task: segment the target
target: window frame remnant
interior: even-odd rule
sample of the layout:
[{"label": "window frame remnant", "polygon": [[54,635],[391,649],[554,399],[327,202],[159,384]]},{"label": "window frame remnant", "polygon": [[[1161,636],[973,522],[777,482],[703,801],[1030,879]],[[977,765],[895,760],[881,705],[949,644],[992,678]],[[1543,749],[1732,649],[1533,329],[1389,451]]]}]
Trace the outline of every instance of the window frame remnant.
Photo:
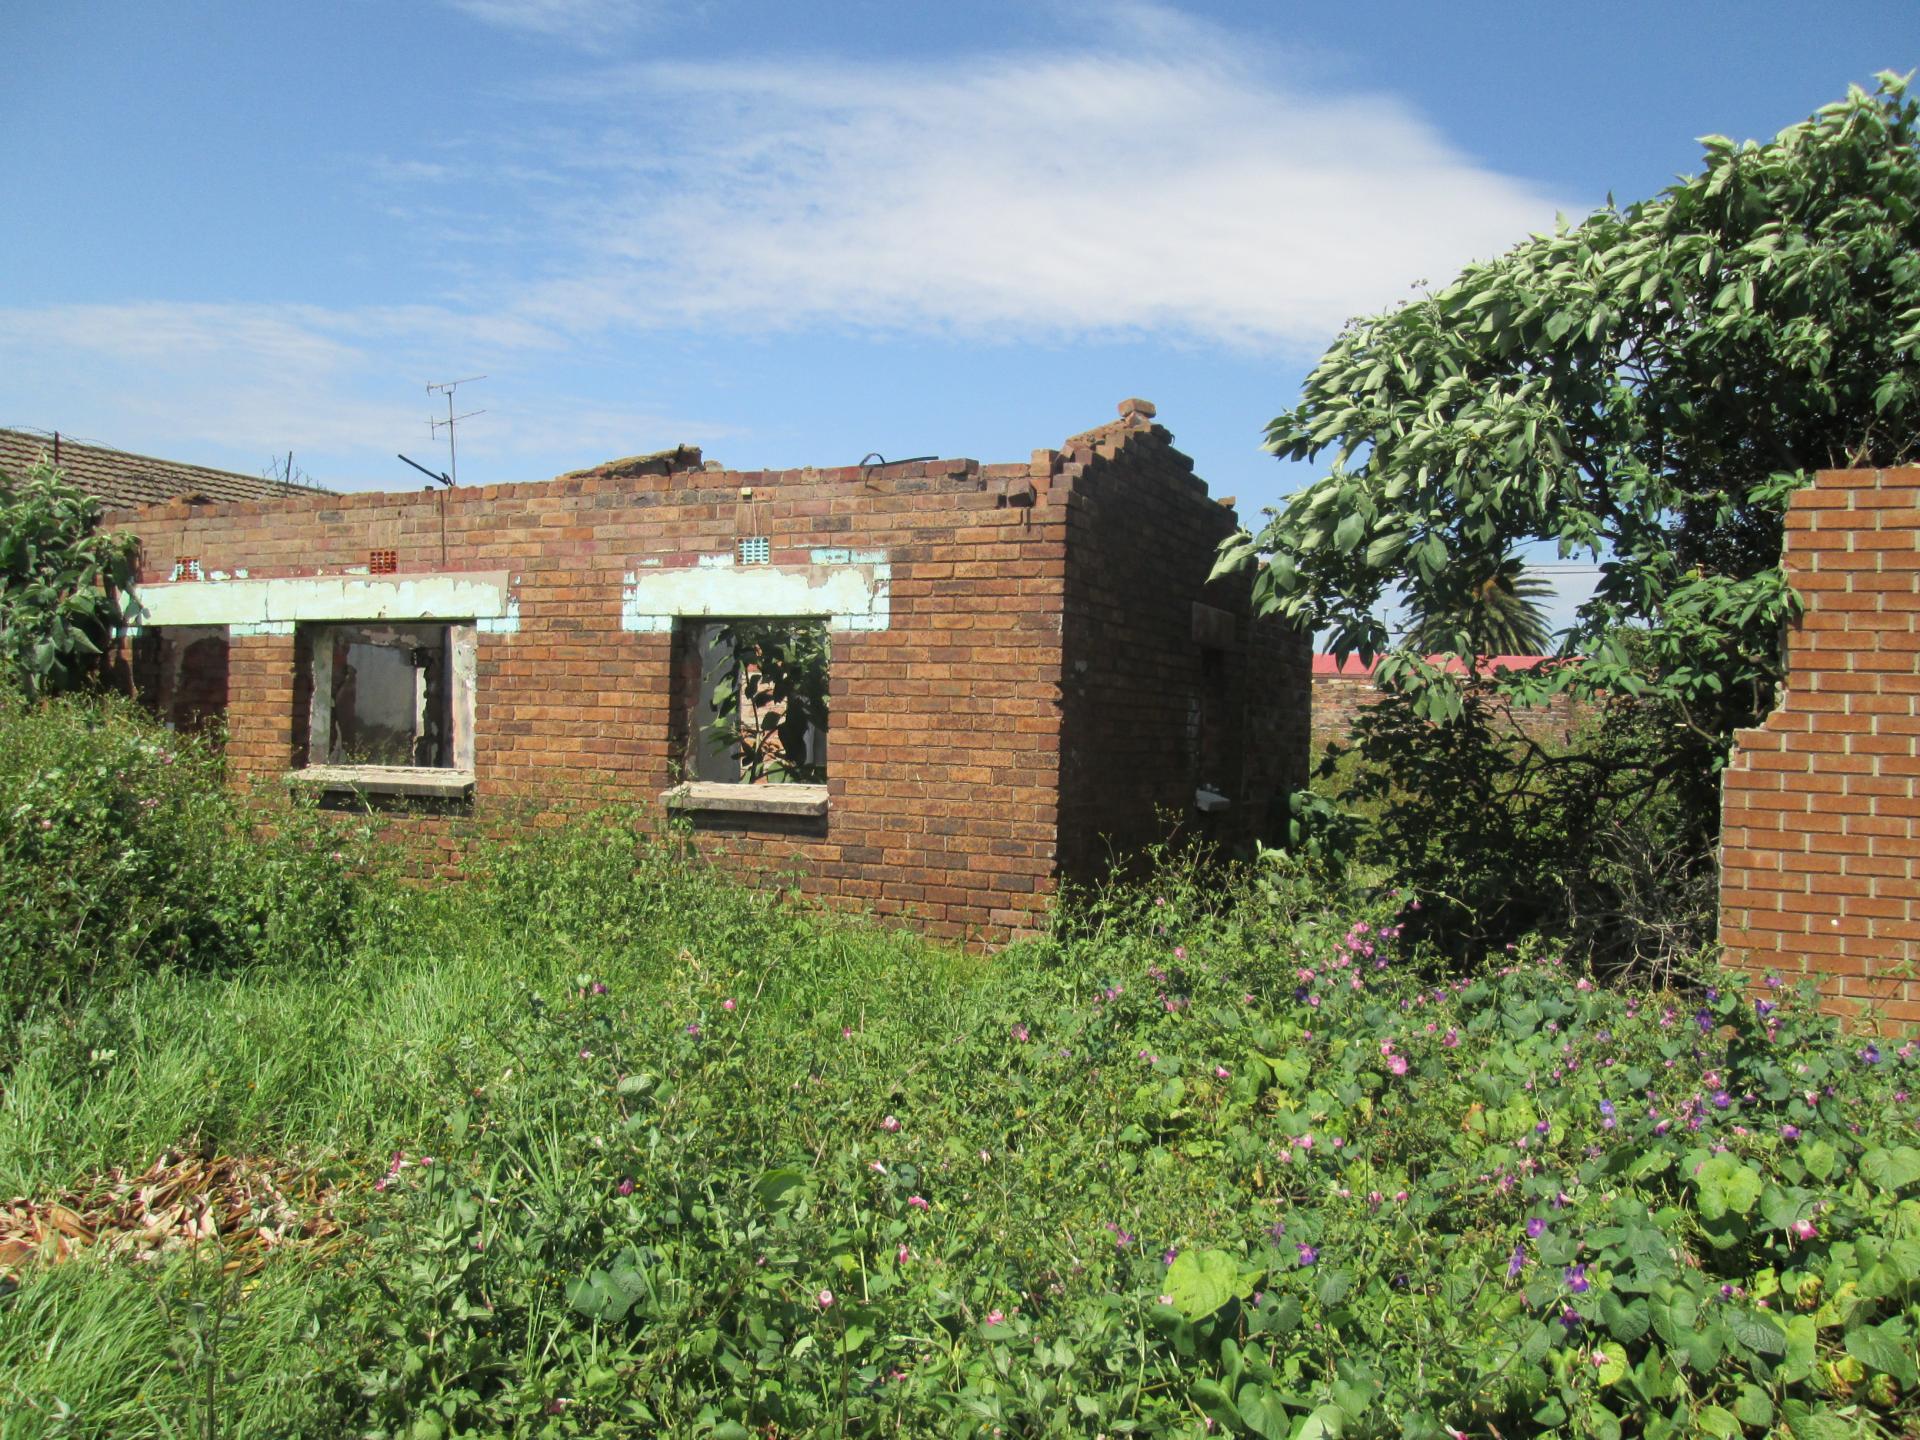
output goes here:
[{"label": "window frame remnant", "polygon": [[[311,687],[304,764],[291,773],[295,783],[330,790],[459,799],[471,796],[474,785],[474,730],[477,627],[473,621],[413,620],[343,620],[300,624]],[[402,648],[411,642],[418,687],[415,700],[414,763],[404,765],[340,752],[342,730],[337,712],[344,687],[356,681],[337,670],[344,651],[355,646],[378,650]],[[422,651],[438,659],[439,673],[419,662]],[[423,763],[422,744],[431,744],[432,763]]]},{"label": "window frame remnant", "polygon": [[686,779],[663,796],[670,809],[767,816],[822,817],[827,813],[831,700],[831,627],[825,618],[811,614],[731,617],[685,616],[675,626],[674,746]]}]

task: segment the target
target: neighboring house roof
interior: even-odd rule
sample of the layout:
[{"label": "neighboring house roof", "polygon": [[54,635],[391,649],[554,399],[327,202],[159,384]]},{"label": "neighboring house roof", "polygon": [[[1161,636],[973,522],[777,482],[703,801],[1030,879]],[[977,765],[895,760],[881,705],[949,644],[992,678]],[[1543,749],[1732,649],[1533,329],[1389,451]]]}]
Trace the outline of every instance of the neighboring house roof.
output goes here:
[{"label": "neighboring house roof", "polygon": [[[1316,678],[1365,678],[1371,676],[1379,661],[1368,664],[1362,662],[1358,654],[1349,654],[1343,665],[1333,654],[1318,653],[1313,656],[1312,675]],[[1555,657],[1531,655],[1501,655],[1482,657],[1478,663],[1479,674],[1486,676],[1503,669],[1517,671],[1531,670],[1547,663]],[[1467,666],[1458,656],[1427,656],[1429,663],[1440,663],[1448,674],[1464,674]]]},{"label": "neighboring house roof", "polygon": [[291,484],[246,474],[128,453],[33,431],[0,429],[0,473],[16,478],[41,461],[55,462],[70,483],[99,499],[106,508],[128,508],[183,499],[216,502],[237,502],[331,493],[314,486]]}]

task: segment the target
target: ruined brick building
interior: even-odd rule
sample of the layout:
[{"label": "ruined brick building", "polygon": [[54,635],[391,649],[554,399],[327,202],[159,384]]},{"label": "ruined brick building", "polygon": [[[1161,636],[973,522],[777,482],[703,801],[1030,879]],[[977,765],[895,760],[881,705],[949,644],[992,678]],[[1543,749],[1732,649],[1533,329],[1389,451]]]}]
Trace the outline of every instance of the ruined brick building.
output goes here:
[{"label": "ruined brick building", "polygon": [[[305,786],[339,803],[380,807],[397,842],[441,852],[450,865],[474,832],[514,828],[569,805],[630,802],[683,815],[709,851],[748,870],[802,873],[804,889],[949,935],[995,940],[1035,929],[1061,880],[1097,877],[1110,861],[1175,832],[1238,846],[1265,832],[1305,771],[1310,684],[1308,638],[1249,611],[1247,578],[1207,581],[1217,542],[1236,527],[1142,400],[1125,401],[1119,419],[1015,465],[946,460],[776,472],[728,472],[687,448],[523,485],[142,506],[107,518],[139,535],[143,556],[132,670],[139,691],[177,724],[223,719],[234,783],[260,795]],[[746,621],[825,639],[824,706],[785,740],[795,783],[767,784],[706,742],[718,709],[742,704],[736,632]]]}]

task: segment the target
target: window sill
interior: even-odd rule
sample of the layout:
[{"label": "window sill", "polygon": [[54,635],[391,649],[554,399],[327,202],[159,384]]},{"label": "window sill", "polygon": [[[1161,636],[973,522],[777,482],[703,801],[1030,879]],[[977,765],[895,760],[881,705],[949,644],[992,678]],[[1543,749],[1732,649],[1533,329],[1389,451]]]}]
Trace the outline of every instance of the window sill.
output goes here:
[{"label": "window sill", "polygon": [[473,794],[475,779],[473,772],[424,767],[327,765],[307,767],[289,772],[286,777],[289,783],[299,787],[331,792],[348,792],[372,795],[412,796],[454,800],[469,800]]},{"label": "window sill", "polygon": [[715,782],[689,782],[661,793],[668,810],[809,818],[822,818],[828,813],[828,787],[823,784],[777,784],[761,785]]}]

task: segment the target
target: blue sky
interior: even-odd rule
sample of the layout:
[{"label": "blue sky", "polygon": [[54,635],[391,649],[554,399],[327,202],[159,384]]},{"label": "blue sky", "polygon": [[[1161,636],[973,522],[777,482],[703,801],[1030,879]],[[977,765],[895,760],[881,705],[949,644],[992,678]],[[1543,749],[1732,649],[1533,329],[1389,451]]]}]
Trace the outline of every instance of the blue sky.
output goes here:
[{"label": "blue sky", "polygon": [[1903,3],[1372,3],[1148,4],[656,3],[652,0],[453,0],[155,4],[72,0],[3,7],[0,42],[14,59],[0,104],[0,422],[256,473],[287,450],[318,483],[345,489],[411,486],[397,450],[439,467],[427,382],[487,374],[460,394],[462,483],[531,478],[685,441],[736,468],[850,464],[867,453],[1013,459],[1109,418],[1122,396],[1149,397],[1206,479],[1250,516],[1310,476],[1261,453],[1260,434],[1348,314],[1382,308],[1568,213],[1651,193],[1697,163],[1696,135],[1769,136],[1878,71],[1920,65],[1920,16]]}]

